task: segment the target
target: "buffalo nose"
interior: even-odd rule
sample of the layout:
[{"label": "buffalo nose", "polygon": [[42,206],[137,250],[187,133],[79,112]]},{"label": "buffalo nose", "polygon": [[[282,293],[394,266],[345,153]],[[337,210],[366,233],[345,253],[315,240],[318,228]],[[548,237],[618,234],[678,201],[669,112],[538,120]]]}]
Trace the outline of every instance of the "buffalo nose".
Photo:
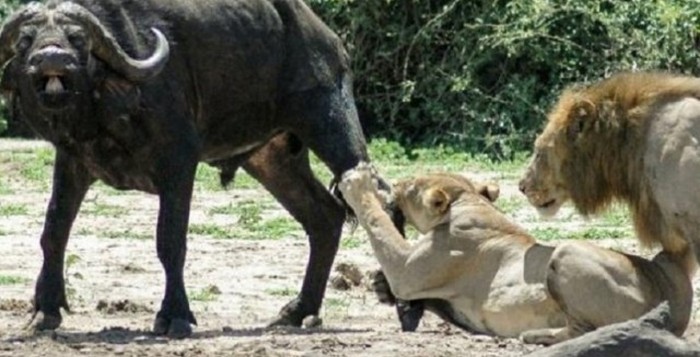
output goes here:
[{"label": "buffalo nose", "polygon": [[28,61],[30,66],[35,66],[40,72],[55,71],[63,72],[75,63],[72,55],[60,47],[59,46],[51,45],[52,46],[47,46],[35,52],[30,56]]}]

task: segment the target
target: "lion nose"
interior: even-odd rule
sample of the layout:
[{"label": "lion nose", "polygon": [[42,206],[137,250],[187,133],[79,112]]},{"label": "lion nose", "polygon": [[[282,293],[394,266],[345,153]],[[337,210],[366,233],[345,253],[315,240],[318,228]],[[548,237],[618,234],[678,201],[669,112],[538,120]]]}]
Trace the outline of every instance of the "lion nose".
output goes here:
[{"label": "lion nose", "polygon": [[518,186],[521,193],[525,194],[527,189],[526,179],[521,179]]},{"label": "lion nose", "polygon": [[36,68],[40,72],[45,74],[48,72],[56,72],[63,73],[75,63],[73,56],[68,52],[60,47],[55,45],[49,45],[35,52],[30,56],[28,61],[29,65]]}]

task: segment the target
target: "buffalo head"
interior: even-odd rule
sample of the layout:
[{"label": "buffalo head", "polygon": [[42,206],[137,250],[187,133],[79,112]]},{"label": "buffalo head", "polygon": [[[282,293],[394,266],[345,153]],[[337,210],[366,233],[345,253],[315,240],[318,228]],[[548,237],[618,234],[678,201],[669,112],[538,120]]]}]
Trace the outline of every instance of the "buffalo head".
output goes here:
[{"label": "buffalo head", "polygon": [[157,39],[156,48],[149,58],[141,60],[130,57],[119,44],[112,33],[90,12],[80,5],[69,2],[46,4],[30,3],[9,17],[0,30],[0,68],[7,65],[3,80],[3,89],[8,90],[18,89],[21,97],[32,96],[31,102],[36,103],[41,109],[53,111],[62,110],[74,102],[73,98],[89,90],[95,59],[101,60],[113,71],[134,82],[144,81],[158,74],[166,64],[169,54],[169,45],[164,35],[156,29],[151,28]]}]

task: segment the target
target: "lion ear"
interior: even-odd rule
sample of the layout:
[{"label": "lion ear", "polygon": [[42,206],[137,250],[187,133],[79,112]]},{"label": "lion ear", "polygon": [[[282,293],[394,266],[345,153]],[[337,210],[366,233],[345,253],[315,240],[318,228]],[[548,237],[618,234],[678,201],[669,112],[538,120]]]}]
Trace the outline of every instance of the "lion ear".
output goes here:
[{"label": "lion ear", "polygon": [[445,213],[448,209],[450,204],[449,195],[443,190],[438,188],[434,188],[429,190],[424,196],[423,200],[426,207],[434,213],[439,214]]},{"label": "lion ear", "polygon": [[594,103],[587,99],[580,99],[575,103],[570,112],[569,117],[569,124],[567,131],[569,139],[573,140],[577,138],[581,132],[583,132],[587,123],[592,121],[596,114],[596,107]]},{"label": "lion ear", "polygon": [[478,193],[492,202],[495,202],[498,198],[500,194],[500,188],[497,184],[493,183],[487,183],[485,184],[481,184],[476,187]]}]

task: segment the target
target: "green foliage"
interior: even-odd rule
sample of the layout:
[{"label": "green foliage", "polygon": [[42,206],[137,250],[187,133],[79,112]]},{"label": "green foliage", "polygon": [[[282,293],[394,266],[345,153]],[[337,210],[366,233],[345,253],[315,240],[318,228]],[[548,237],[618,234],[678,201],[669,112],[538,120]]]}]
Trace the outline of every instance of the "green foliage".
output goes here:
[{"label": "green foliage", "polygon": [[[373,137],[385,137],[410,148],[443,144],[461,152],[478,153],[497,159],[510,158],[523,149],[529,149],[555,96],[567,85],[599,79],[614,72],[628,70],[666,70],[696,74],[700,73],[700,7],[695,0],[543,0],[521,1],[497,0],[305,0],[342,38],[352,58],[357,104],[366,129]],[[218,174],[201,167],[197,177],[209,189],[218,186]],[[0,20],[6,17],[22,0],[0,1]],[[243,175],[236,185],[256,185],[252,179]],[[0,133],[6,126],[4,110],[0,109]]]},{"label": "green foliage", "polygon": [[468,152],[485,152],[492,158],[509,158],[520,149],[529,149],[548,109],[558,92],[570,83],[594,80],[621,70],[648,69],[698,73],[700,8],[695,0],[535,0],[531,1],[401,0],[368,1],[360,0],[307,0],[317,12],[344,40],[351,55],[356,79],[355,88],[359,108],[366,125],[377,135],[392,138],[409,145],[431,145],[445,143]]}]

